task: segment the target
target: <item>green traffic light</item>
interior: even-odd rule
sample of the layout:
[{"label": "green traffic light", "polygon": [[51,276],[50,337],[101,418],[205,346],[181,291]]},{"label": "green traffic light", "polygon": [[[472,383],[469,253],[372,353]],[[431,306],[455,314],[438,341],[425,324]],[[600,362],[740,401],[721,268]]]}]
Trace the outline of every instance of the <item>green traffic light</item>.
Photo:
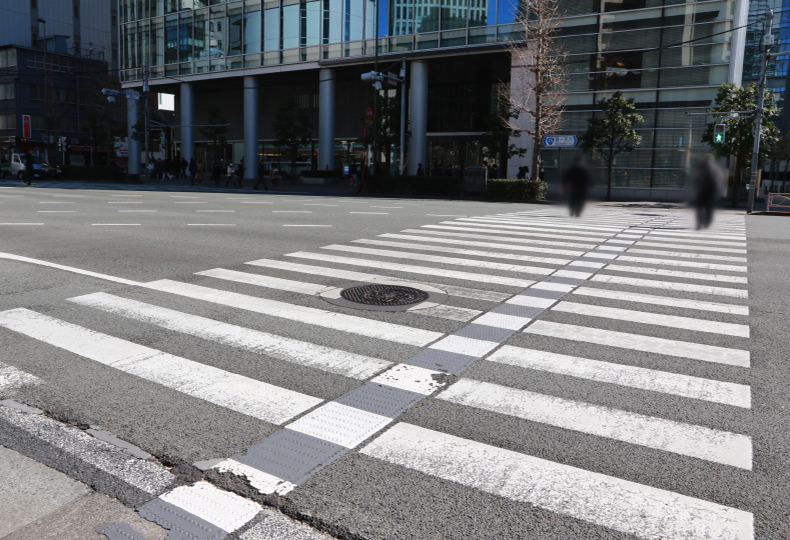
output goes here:
[{"label": "green traffic light", "polygon": [[714,142],[719,143],[723,143],[724,141],[724,135],[720,133],[716,133],[718,134],[715,134]]}]

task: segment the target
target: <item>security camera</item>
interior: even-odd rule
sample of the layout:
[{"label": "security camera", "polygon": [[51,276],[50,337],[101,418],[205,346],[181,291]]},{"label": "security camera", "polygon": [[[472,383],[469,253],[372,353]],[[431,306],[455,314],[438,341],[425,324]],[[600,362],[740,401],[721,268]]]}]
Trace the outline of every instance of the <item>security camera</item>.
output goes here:
[{"label": "security camera", "polygon": [[115,96],[110,95],[110,96],[107,97],[108,102],[113,103],[115,102]]}]

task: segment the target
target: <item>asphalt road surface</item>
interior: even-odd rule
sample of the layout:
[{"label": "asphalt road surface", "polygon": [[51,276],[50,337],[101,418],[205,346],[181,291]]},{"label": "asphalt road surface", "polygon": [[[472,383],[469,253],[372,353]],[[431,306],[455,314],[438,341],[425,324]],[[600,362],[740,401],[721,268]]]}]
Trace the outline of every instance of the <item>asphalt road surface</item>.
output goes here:
[{"label": "asphalt road surface", "polygon": [[[790,366],[788,361],[790,220],[721,211],[710,229],[696,232],[690,212],[659,205],[600,205],[571,220],[560,206],[216,191],[24,188],[6,182],[0,190],[0,347],[0,397],[45,411],[28,415],[0,406],[0,443],[24,455],[45,456],[48,465],[97,486],[161,525],[168,511],[204,528],[203,537],[277,538],[248,528],[263,503],[335,537],[353,539],[672,539],[717,540],[790,538]],[[128,457],[120,470],[106,464],[80,437],[87,426],[97,427],[153,456]],[[339,291],[368,284],[367,298],[389,285],[429,291],[392,312],[350,302]],[[215,515],[200,504],[213,498],[228,515]],[[61,432],[75,439],[55,452]]]}]

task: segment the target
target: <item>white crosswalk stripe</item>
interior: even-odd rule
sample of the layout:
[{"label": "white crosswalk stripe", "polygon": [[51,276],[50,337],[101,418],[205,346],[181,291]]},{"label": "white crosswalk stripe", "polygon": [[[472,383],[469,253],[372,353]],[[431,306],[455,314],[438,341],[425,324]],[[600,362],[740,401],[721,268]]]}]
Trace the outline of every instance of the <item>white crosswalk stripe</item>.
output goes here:
[{"label": "white crosswalk stripe", "polygon": [[749,311],[747,306],[710,302],[690,300],[682,298],[678,298],[610,290],[587,287],[579,287],[572,293],[579,295],[610,299],[659,305],[706,311],[737,314],[740,315],[748,315]]},{"label": "white crosswalk stripe", "polygon": [[40,384],[41,380],[36,376],[10,365],[0,362],[0,392],[16,389],[28,386]]},{"label": "white crosswalk stripe", "polygon": [[748,290],[704,285],[691,284],[681,282],[652,280],[609,275],[605,274],[597,274],[591,278],[591,281],[602,283],[625,285],[637,287],[653,288],[696,293],[711,295],[728,296],[742,298],[747,298],[748,294]]}]

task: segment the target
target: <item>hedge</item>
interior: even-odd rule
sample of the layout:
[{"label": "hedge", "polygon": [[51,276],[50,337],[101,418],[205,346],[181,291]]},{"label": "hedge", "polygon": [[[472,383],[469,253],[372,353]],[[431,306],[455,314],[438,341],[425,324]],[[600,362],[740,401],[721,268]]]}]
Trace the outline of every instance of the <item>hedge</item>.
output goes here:
[{"label": "hedge", "polygon": [[488,179],[486,186],[486,197],[494,199],[525,200],[543,200],[545,197],[547,186],[546,182],[536,179],[523,180],[519,179]]},{"label": "hedge", "polygon": [[126,179],[123,168],[108,166],[83,166],[65,165],[60,168],[63,172],[63,177],[67,179],[78,180],[99,180],[118,181]]}]

